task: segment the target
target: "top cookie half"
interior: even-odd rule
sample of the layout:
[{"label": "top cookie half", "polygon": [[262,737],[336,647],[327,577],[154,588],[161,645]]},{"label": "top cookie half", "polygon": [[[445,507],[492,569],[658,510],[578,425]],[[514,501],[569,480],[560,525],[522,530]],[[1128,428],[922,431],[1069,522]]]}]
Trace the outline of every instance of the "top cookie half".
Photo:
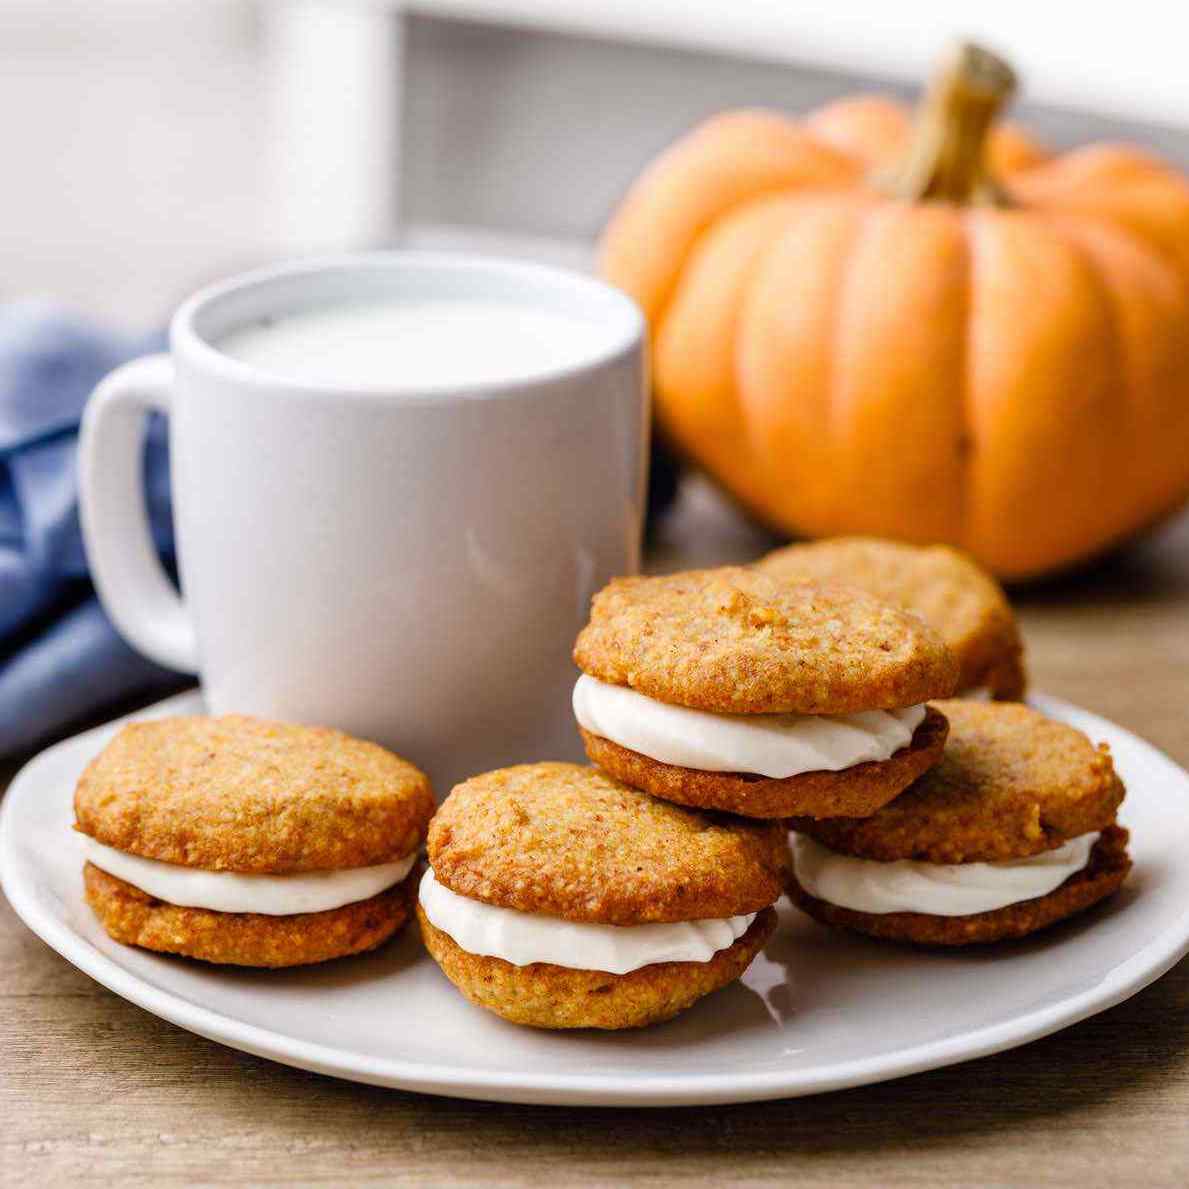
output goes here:
[{"label": "top cookie half", "polygon": [[657,577],[616,579],[594,597],[590,621],[577,638],[573,656],[578,667],[604,682],[623,685],[663,702],[719,713],[753,714],[776,713],[833,714],[904,707],[954,693],[958,677],[956,662],[938,635],[915,616],[855,589],[787,583],[749,568],[727,567]]},{"label": "top cookie half", "polygon": [[781,580],[850,585],[921,616],[940,635],[959,662],[959,690],[985,689],[999,700],[1018,700],[1026,688],[1020,633],[1011,607],[1000,585],[968,556],[948,546],[920,546],[874,538],[849,537],[794,544],[775,551],[758,561],[755,568]]},{"label": "top cookie half", "polygon": [[438,881],[456,894],[500,907],[582,922],[622,926],[724,918],[759,911],[779,899],[788,864],[787,830],[780,826],[695,811],[658,800],[593,768],[561,762],[537,762],[482,774],[457,785],[436,813],[428,832],[428,858]]},{"label": "top cookie half", "polygon": [[428,778],[416,767],[381,747],[334,730],[233,715],[222,717],[178,717],[131,723],[124,727],[84,771],[75,790],[76,827],[105,845],[146,858],[213,871],[276,874],[361,867],[396,861],[418,848],[435,807]]},{"label": "top cookie half", "polygon": [[865,819],[793,819],[792,827],[841,853],[881,862],[908,859],[940,864],[1011,861],[1048,851],[1075,837],[1111,826],[1125,792],[1106,744],[1094,745],[1080,730],[1046,717],[1029,706],[952,700],[938,703],[951,728],[941,761],[892,802]]}]

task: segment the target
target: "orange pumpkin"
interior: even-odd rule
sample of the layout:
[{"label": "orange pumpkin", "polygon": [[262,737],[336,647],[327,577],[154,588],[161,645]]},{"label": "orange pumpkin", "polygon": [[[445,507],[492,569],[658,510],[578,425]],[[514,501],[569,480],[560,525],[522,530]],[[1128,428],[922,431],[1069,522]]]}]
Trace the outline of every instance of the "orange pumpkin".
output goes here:
[{"label": "orange pumpkin", "polygon": [[1169,167],[1129,145],[1094,145],[1052,158],[1013,127],[991,125],[1015,83],[1008,67],[985,50],[963,45],[934,82],[914,123],[898,103],[874,98],[843,101],[798,122],[769,111],[741,111],[714,118],[671,148],[637,182],[612,220],[602,246],[602,271],[639,301],[651,327],[657,418],[671,440],[759,518],[796,535],[870,534],[963,546],[1002,578],[1023,579],[1086,559],[1170,513],[1189,493],[1189,183]]}]

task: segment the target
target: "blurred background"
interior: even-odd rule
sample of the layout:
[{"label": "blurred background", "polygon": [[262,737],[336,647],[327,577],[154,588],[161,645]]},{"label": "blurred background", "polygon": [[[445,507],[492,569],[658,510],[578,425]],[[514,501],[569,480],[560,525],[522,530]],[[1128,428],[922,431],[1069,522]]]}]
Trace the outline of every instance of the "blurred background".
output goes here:
[{"label": "blurred background", "polygon": [[[477,249],[590,268],[596,238],[626,187],[648,161],[690,126],[721,109],[764,105],[797,112],[860,90],[916,96],[946,42],[959,35],[983,40],[1017,66],[1023,88],[1013,115],[1052,149],[1098,140],[1134,141],[1189,169],[1189,97],[1183,55],[1189,16],[1155,0],[1112,6],[1008,2],[966,5],[926,0],[563,0],[0,0],[0,141],[5,149],[0,224],[0,756],[16,754],[76,723],[176,687],[179,680],[134,655],[112,632],[90,591],[73,498],[73,436],[83,401],[98,377],[123,358],[158,345],[161,330],[179,299],[210,279],[290,255],[391,245]],[[1082,673],[1087,626],[1140,633],[1151,656],[1188,662],[1189,520],[1183,514],[1119,564],[1029,591],[1024,613],[1034,653],[1050,680]],[[697,480],[689,480],[651,547],[653,568],[751,559],[773,542]],[[168,481],[158,425],[148,493],[162,551],[169,556]],[[674,475],[663,463],[654,470],[662,485]]]},{"label": "blurred background", "polygon": [[391,243],[475,242],[488,249],[581,263],[617,198],[646,161],[691,124],[719,109],[762,104],[795,110],[871,86],[914,94],[947,39],[958,34],[980,37],[1012,59],[1024,81],[1018,115],[1054,148],[1095,139],[1133,139],[1189,166],[1189,94],[1182,57],[1187,20],[1167,4],[1093,5],[853,0],[565,0],[103,0],[0,0],[0,131],[6,154],[0,226],[0,296],[48,294],[128,329],[160,324],[178,298],[206,279],[280,255]]}]

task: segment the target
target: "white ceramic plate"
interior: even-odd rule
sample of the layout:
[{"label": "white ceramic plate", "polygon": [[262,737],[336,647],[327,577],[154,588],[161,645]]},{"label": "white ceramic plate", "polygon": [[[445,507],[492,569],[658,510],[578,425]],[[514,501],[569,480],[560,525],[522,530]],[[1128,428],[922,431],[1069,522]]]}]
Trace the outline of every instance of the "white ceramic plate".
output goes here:
[{"label": "white ceramic plate", "polygon": [[[1134,873],[1122,893],[1107,904],[1025,943],[946,954],[901,948],[826,930],[785,905],[778,934],[741,983],[710,997],[674,1022],[632,1034],[552,1034],[517,1028],[471,1006],[451,987],[422,949],[414,929],[374,955],[288,972],[236,971],[121,947],[106,937],[82,900],[80,853],[70,827],[72,788],[82,768],[115,731],[115,723],[54,746],[27,765],[9,788],[0,818],[0,869],[4,890],[26,924],[69,961],[121,996],[184,1028],[239,1049],[299,1067],[370,1083],[463,1097],[548,1104],[663,1105],[745,1101],[807,1094],[882,1080],[978,1057],[1033,1040],[1120,1002],[1166,972],[1189,948],[1189,775],[1137,737],[1098,717],[1052,698],[1036,697],[1039,708],[1109,742],[1130,792],[1122,816],[1133,832]],[[202,711],[193,693],[159,704],[150,714]]]}]

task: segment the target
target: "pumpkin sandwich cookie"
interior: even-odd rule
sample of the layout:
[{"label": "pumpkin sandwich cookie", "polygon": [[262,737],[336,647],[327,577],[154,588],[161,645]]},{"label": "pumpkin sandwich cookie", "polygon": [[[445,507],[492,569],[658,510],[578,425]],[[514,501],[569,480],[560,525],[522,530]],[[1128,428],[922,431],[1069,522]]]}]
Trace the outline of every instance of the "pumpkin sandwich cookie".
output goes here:
[{"label": "pumpkin sandwich cookie", "polygon": [[656,800],[589,767],[553,762],[517,766],[477,776],[456,787],[434,816],[428,839],[429,868],[422,879],[417,912],[426,946],[445,974],[471,1002],[515,1023],[549,1029],[639,1027],[671,1018],[704,996],[738,979],[772,934],[776,921],[774,906],[788,877],[788,836],[780,826],[696,813]]},{"label": "pumpkin sandwich cookie", "polygon": [[984,692],[996,700],[1022,700],[1026,685],[1021,637],[1011,606],[999,584],[966,554],[946,546],[919,546],[875,538],[847,537],[791,545],[772,552],[755,564],[759,570],[782,580],[850,585],[920,616],[943,638],[959,665],[958,689],[966,696]]},{"label": "pumpkin sandwich cookie", "polygon": [[1105,744],[1096,748],[1082,733],[1020,704],[951,701],[940,704],[951,725],[943,760],[892,803],[864,821],[794,819],[794,871],[789,890],[795,904],[820,921],[891,940],[949,946],[1022,937],[1081,911],[1117,891],[1129,871],[1128,834],[1115,820],[1124,792]]},{"label": "pumpkin sandwich cookie", "polygon": [[109,934],[118,942],[217,963],[284,968],[372,950],[399,929],[410,916],[416,879],[410,878],[434,807],[428,779],[417,768],[380,747],[332,730],[232,716],[171,718],[133,723],[123,728],[82,774],[75,793],[76,828],[83,836],[85,898]]},{"label": "pumpkin sandwich cookie", "polygon": [[924,702],[954,693],[957,665],[940,639],[918,618],[855,589],[787,583],[751,569],[726,567],[659,577],[617,579],[594,597],[590,621],[577,638],[573,658],[583,672],[574,689],[573,706],[589,758],[614,777],[659,797],[683,804],[760,818],[866,816],[888,802],[939,759],[947,732],[944,716]]}]

